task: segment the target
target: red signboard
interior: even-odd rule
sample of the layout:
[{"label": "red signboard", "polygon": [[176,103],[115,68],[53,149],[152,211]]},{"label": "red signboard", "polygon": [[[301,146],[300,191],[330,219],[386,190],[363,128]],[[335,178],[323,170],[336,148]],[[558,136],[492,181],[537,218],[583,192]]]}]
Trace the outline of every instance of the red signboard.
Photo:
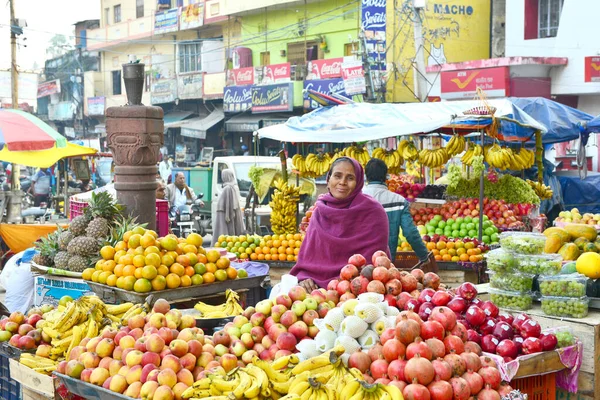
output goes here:
[{"label": "red signboard", "polygon": [[233,69],[227,71],[227,86],[239,86],[254,85],[254,67],[248,67],[246,68]]},{"label": "red signboard", "polygon": [[585,57],[585,82],[600,82],[600,57],[596,56],[597,57]]},{"label": "red signboard", "polygon": [[291,67],[290,63],[283,63],[281,64],[277,64],[260,67],[256,67],[255,76],[255,83],[260,85],[289,82],[291,79]]},{"label": "red signboard", "polygon": [[337,58],[309,61],[307,64],[307,80],[319,80],[326,79],[337,78],[342,76],[342,66],[343,58]]},{"label": "red signboard", "polygon": [[441,71],[441,98],[446,99],[469,99],[475,97],[478,88],[482,89],[488,97],[504,97],[509,96],[509,80],[510,76],[508,67],[496,67],[489,68],[454,71]]}]

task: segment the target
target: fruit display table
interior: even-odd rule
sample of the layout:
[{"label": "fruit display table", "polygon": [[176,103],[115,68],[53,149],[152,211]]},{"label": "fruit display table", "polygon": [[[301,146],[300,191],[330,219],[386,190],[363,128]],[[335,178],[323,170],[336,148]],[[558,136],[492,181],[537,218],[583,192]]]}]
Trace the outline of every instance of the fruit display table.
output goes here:
[{"label": "fruit display table", "polygon": [[38,373],[31,369],[21,364],[16,360],[11,359],[9,362],[10,364],[10,377],[21,384],[23,399],[41,400],[46,399],[55,399],[55,389],[53,377]]}]

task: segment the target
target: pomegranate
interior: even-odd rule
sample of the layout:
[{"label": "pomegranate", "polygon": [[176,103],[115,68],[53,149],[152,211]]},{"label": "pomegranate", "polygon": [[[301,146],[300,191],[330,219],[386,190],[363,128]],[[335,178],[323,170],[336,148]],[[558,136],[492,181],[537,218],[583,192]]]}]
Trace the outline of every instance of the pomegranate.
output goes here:
[{"label": "pomegranate", "polygon": [[488,317],[495,318],[497,317],[499,313],[499,309],[492,301],[488,300],[484,301],[481,307],[481,308],[485,313]]},{"label": "pomegranate", "polygon": [[346,301],[347,300],[351,299],[355,299],[356,297],[353,293],[349,292],[347,292],[345,293],[339,297],[339,303],[342,303]]},{"label": "pomegranate", "polygon": [[463,353],[464,351],[464,344],[462,340],[458,337],[453,335],[449,335],[445,337],[443,341],[446,349],[446,353],[450,353],[453,352],[459,355]]},{"label": "pomegranate", "polygon": [[345,280],[340,280],[336,288],[337,291],[340,296],[348,292],[350,292],[351,287],[350,282]]},{"label": "pomegranate", "polygon": [[386,342],[391,339],[395,338],[395,328],[388,328],[384,330],[380,338],[381,344],[385,345]]},{"label": "pomegranate", "polygon": [[377,343],[372,347],[368,350],[367,354],[368,354],[372,362],[373,362],[379,359],[384,359],[383,352],[382,353],[383,347],[381,344]]},{"label": "pomegranate", "polygon": [[407,362],[404,358],[399,360],[395,360],[390,363],[388,367],[388,377],[393,380],[405,381],[404,370]]},{"label": "pomegranate", "polygon": [[435,321],[426,321],[421,326],[421,331],[420,336],[426,340],[431,338],[435,338],[443,340],[445,332],[443,326],[439,322]]},{"label": "pomegranate", "polygon": [[334,280],[336,279],[332,280],[328,283],[327,290],[336,290],[337,286],[339,282],[339,280]]},{"label": "pomegranate", "polygon": [[371,258],[372,264],[376,264],[376,259],[379,257],[387,257],[387,255],[385,251],[379,250],[372,255],[372,260]]},{"label": "pomegranate", "polygon": [[419,301],[419,305],[420,304],[419,297],[421,292],[417,285],[417,288],[410,292],[409,293],[415,300]]},{"label": "pomegranate", "polygon": [[506,396],[511,392],[513,391],[513,388],[506,382],[502,382],[498,390],[498,394],[502,397]]},{"label": "pomegranate", "polygon": [[463,298],[459,296],[455,296],[453,299],[448,302],[447,307],[454,311],[454,312],[463,313],[468,307],[468,302]]},{"label": "pomegranate", "polygon": [[496,353],[502,357],[509,357],[515,359],[518,355],[518,348],[516,344],[512,340],[508,339],[505,339],[500,341],[496,348]]},{"label": "pomegranate", "polygon": [[452,385],[451,387],[450,383],[444,380],[436,380],[428,385],[427,387],[429,391],[431,396],[431,400],[452,400],[453,394]]},{"label": "pomegranate", "polygon": [[496,353],[496,348],[499,343],[499,340],[494,336],[490,334],[489,334],[482,337],[482,341],[481,345],[482,351],[493,354]]},{"label": "pomegranate", "polygon": [[436,306],[445,306],[450,302],[452,298],[451,294],[444,290],[439,290],[435,292],[435,293],[432,297],[431,302]]},{"label": "pomegranate", "polygon": [[398,296],[402,291],[402,285],[399,279],[390,279],[385,285],[386,290],[387,294],[394,296]]},{"label": "pomegranate", "polygon": [[408,273],[400,275],[400,281],[402,285],[403,291],[407,292],[411,292],[417,289],[417,279],[412,275]]},{"label": "pomegranate", "polygon": [[404,307],[404,310],[409,311],[418,311],[420,304],[417,299],[412,298],[411,299],[407,301]]},{"label": "pomegranate", "polygon": [[435,375],[435,371],[431,362],[425,358],[417,355],[415,357],[407,361],[404,372],[406,380],[409,382],[414,382],[415,378],[419,384],[426,385],[433,381]]},{"label": "pomegranate", "polygon": [[352,264],[348,264],[341,269],[340,274],[340,278],[343,280],[351,281],[351,280],[359,275],[359,272],[358,267]]},{"label": "pomegranate", "polygon": [[411,270],[410,273],[412,275],[416,278],[419,283],[422,283],[425,274],[424,273],[421,269],[413,269],[415,270]]},{"label": "pomegranate", "polygon": [[367,292],[368,284],[369,284],[369,280],[363,276],[359,276],[352,279],[350,285],[351,292],[356,296],[360,295],[359,294]]},{"label": "pomegranate", "polygon": [[[419,337],[417,337],[414,342],[409,344],[406,348],[406,359],[409,360],[413,358],[417,355],[432,361],[433,355],[431,348]],[[385,352],[385,345],[384,350]]]},{"label": "pomegranate", "polygon": [[439,339],[435,338],[431,338],[426,340],[426,343],[432,352],[432,356],[434,359],[439,357],[443,358],[445,356],[446,352],[445,346],[443,342]]},{"label": "pomegranate", "polygon": [[473,284],[469,282],[464,282],[464,283],[460,285],[457,289],[456,293],[467,300],[473,300],[477,295],[478,294],[477,290]]},{"label": "pomegranate", "polygon": [[389,273],[387,268],[383,266],[376,266],[373,271],[373,279],[379,281],[383,283],[386,283],[390,278]]},{"label": "pomegranate", "polygon": [[370,369],[371,376],[375,379],[383,378],[387,378],[387,373],[389,365],[387,361],[386,360],[378,359],[380,360],[376,360],[371,364]]},{"label": "pomegranate", "polygon": [[[384,284],[380,281],[376,280],[371,280],[367,286],[367,291],[376,293],[385,294],[386,292]],[[338,287],[338,293],[339,291],[339,285]]]},{"label": "pomegranate", "polygon": [[460,355],[463,360],[464,360],[466,364],[467,370],[476,371],[478,371],[481,367],[481,361],[478,355],[474,353],[470,352],[465,352]]},{"label": "pomegranate", "polygon": [[420,318],[424,321],[427,321],[434,307],[433,303],[429,302],[425,302],[420,305],[420,306],[418,310],[418,314]]},{"label": "pomegranate", "polygon": [[452,368],[449,363],[440,358],[432,361],[432,364],[434,368],[436,376],[436,379],[444,380],[445,381],[449,380],[452,376]]},{"label": "pomegranate", "polygon": [[373,383],[377,384],[380,383],[378,384],[388,385],[390,383],[390,379],[384,378],[380,378],[374,381],[376,382]]},{"label": "pomegranate", "polygon": [[360,352],[355,352],[350,355],[348,362],[348,366],[351,368],[356,368],[360,370],[363,374],[368,371],[371,364],[371,360],[367,353],[358,351]]},{"label": "pomegranate", "polygon": [[422,319],[420,318],[416,312],[409,310],[405,310],[400,312],[398,316],[396,318],[396,324],[402,320],[404,316],[415,321],[420,325],[423,323]]},{"label": "pomegranate", "polygon": [[398,309],[403,310],[407,301],[412,299],[412,295],[411,297],[409,293],[403,292],[399,294],[396,299],[396,305]]},{"label": "pomegranate", "polygon": [[384,301],[387,302],[390,307],[396,307],[397,305],[396,300],[396,296],[394,296],[390,294],[386,294],[384,297]]},{"label": "pomegranate", "polygon": [[405,345],[397,339],[393,339],[387,340],[382,349],[383,355],[385,359],[388,363],[394,360],[396,360],[404,356],[407,351],[407,349]]},{"label": "pomegranate", "polygon": [[404,314],[396,326],[396,338],[406,345],[411,344],[420,333],[420,324],[413,319],[409,318]]},{"label": "pomegranate", "polygon": [[366,261],[365,257],[360,254],[354,254],[349,258],[348,263],[353,265],[357,267],[358,268],[360,268],[366,265]]},{"label": "pomegranate", "polygon": [[439,276],[433,272],[429,272],[424,274],[422,284],[423,282],[424,287],[428,287],[437,290],[439,286],[441,281]]},{"label": "pomegranate", "polygon": [[433,308],[430,319],[435,321],[440,322],[446,331],[451,331],[456,324],[456,316],[450,308],[443,306]]},{"label": "pomegranate", "polygon": [[462,323],[458,322],[457,322],[455,326],[450,332],[453,335],[458,337],[464,342],[468,341],[467,329]]},{"label": "pomegranate", "polygon": [[468,329],[467,332],[467,340],[470,341],[480,344],[481,342],[481,334],[472,329]]},{"label": "pomegranate", "polygon": [[464,374],[463,373],[462,377],[468,384],[470,389],[470,393],[474,395],[480,392],[483,387],[484,384],[483,379],[478,373],[474,372],[471,369]]},{"label": "pomegranate", "polygon": [[465,318],[470,325],[476,327],[482,325],[485,320],[486,316],[484,311],[478,307],[471,305],[465,313]]},{"label": "pomegranate", "polygon": [[387,269],[389,269],[391,266],[392,265],[390,259],[386,256],[380,256],[376,258],[374,264],[375,267],[383,267]]},{"label": "pomegranate", "polygon": [[430,302],[431,302],[433,296],[435,295],[436,291],[430,288],[426,288],[421,291],[421,292],[418,298],[419,302],[423,303]]},{"label": "pomegranate", "polygon": [[501,376],[499,370],[495,368],[487,366],[481,368],[477,373],[483,378],[484,384],[489,385],[494,389],[498,389],[500,385],[501,381]]},{"label": "pomegranate", "polygon": [[499,392],[490,388],[490,385],[486,385],[486,387],[480,391],[477,395],[477,399],[480,400],[501,400],[501,396]]},{"label": "pomegranate", "polygon": [[445,356],[444,359],[451,367],[454,375],[462,376],[466,371],[466,363],[463,358],[458,355],[454,353],[450,353]]},{"label": "pomegranate", "polygon": [[409,400],[431,400],[429,391],[426,386],[419,384],[416,380],[411,384],[407,385],[402,392],[404,399]]},{"label": "pomegranate", "polygon": [[500,341],[508,339],[512,339],[514,336],[514,331],[512,327],[506,322],[502,321],[498,321],[495,326],[492,334],[497,337]]},{"label": "pomegranate", "polygon": [[402,392],[407,385],[407,383],[403,380],[391,380],[389,384],[393,386],[396,386]]},{"label": "pomegranate", "polygon": [[451,378],[449,382],[452,387],[453,391],[453,400],[465,400],[469,399],[470,395],[470,387],[467,381],[459,376],[454,376],[456,377]]},{"label": "pomegranate", "polygon": [[401,272],[400,270],[392,266],[393,267],[390,267],[388,271],[390,276],[390,280],[395,279],[400,280]]},{"label": "pomegranate", "polygon": [[368,265],[364,267],[363,267],[360,273],[361,275],[370,281],[373,279],[373,274],[374,266],[372,265]]},{"label": "pomegranate", "polygon": [[487,356],[480,356],[481,364],[481,368],[488,367],[497,368],[497,364],[496,363],[493,359]]},{"label": "pomegranate", "polygon": [[475,342],[469,341],[468,340],[465,344],[465,352],[469,351],[469,352],[477,354],[479,356],[481,356],[482,352],[482,350],[479,344]]}]

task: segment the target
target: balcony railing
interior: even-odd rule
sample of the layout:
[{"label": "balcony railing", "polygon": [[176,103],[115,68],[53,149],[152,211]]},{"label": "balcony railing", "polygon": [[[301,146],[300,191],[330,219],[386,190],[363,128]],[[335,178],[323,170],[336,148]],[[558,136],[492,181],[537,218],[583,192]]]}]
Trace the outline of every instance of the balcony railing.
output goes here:
[{"label": "balcony railing", "polygon": [[100,50],[114,46],[127,41],[151,36],[154,28],[154,14],[148,16],[123,22],[88,31],[87,36],[87,50]]}]

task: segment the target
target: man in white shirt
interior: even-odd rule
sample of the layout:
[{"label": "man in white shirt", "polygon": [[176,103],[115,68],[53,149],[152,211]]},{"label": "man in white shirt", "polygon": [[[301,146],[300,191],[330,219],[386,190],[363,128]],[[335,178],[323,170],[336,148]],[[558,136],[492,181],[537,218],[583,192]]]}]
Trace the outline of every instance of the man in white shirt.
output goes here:
[{"label": "man in white shirt", "polygon": [[[169,202],[170,206],[180,207],[189,203],[193,203],[196,199],[196,196],[192,188],[186,185],[184,173],[178,171],[175,176],[175,182],[167,185],[166,192],[166,197]],[[202,201],[201,206],[205,205]]]},{"label": "man in white shirt", "polygon": [[170,177],[172,173],[173,161],[171,157],[167,159],[165,156],[159,164],[159,173],[161,177],[161,178],[164,182],[168,182]]}]

